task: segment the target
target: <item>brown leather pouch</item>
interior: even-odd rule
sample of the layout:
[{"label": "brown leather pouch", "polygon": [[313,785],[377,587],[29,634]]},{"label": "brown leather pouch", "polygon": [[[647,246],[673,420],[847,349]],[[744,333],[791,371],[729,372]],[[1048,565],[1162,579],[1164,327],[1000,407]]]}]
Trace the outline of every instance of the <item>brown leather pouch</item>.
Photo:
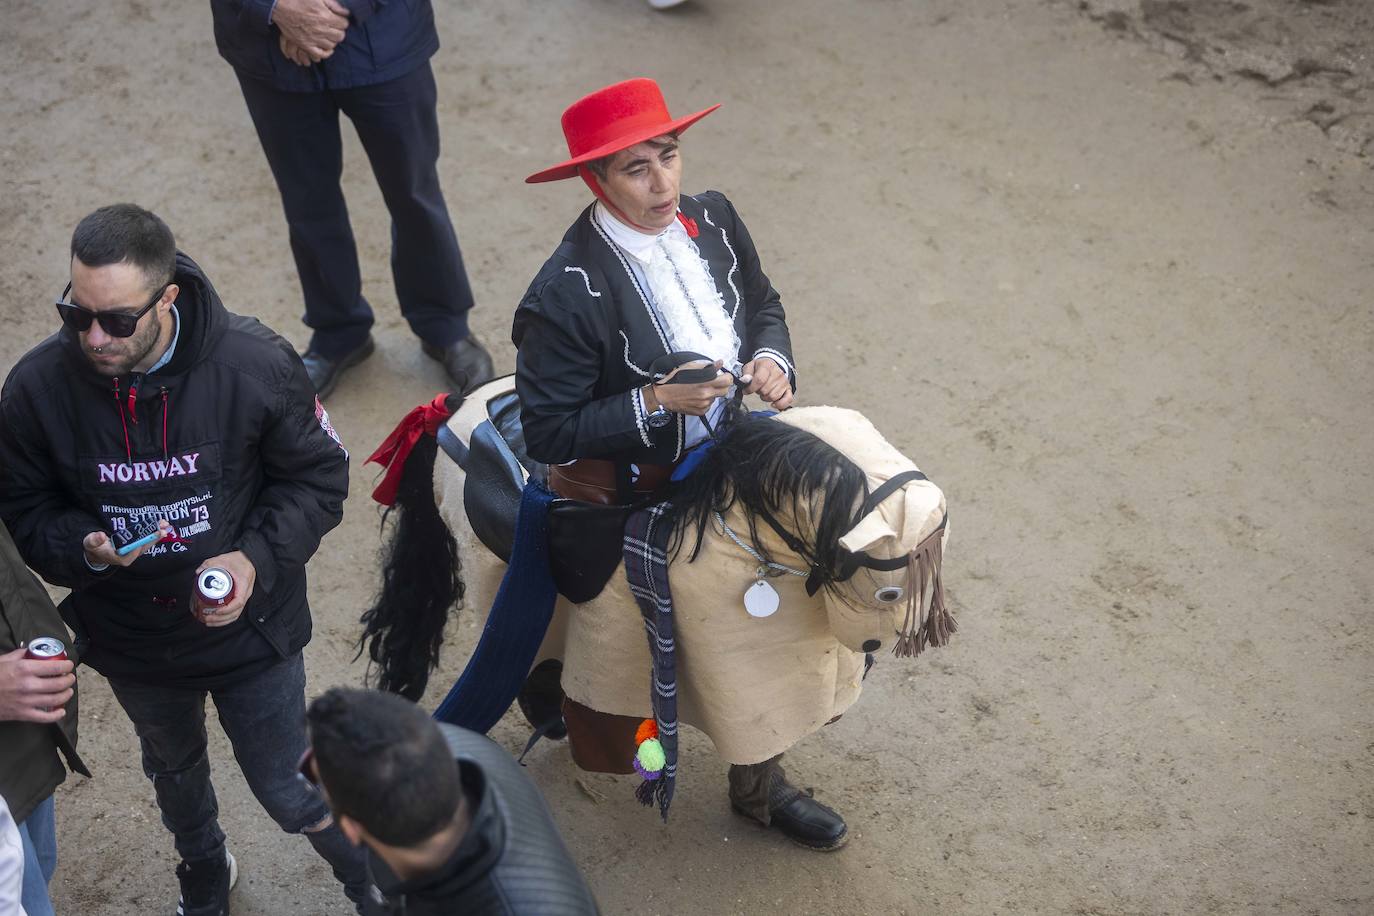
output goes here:
[{"label": "brown leather pouch", "polygon": [[[566,498],[606,506],[617,504],[613,463],[583,459],[568,466],[550,465],[548,472],[549,489],[557,495]],[[592,465],[606,465],[605,470]]]},{"label": "brown leather pouch", "polygon": [[[618,505],[623,502],[618,498],[616,481],[617,471],[615,462],[603,459],[579,459],[570,465],[549,465],[548,481],[550,489],[559,496],[600,505]],[[674,469],[674,465],[638,464],[639,475],[632,483],[633,494],[637,496],[650,494],[666,485]]]}]

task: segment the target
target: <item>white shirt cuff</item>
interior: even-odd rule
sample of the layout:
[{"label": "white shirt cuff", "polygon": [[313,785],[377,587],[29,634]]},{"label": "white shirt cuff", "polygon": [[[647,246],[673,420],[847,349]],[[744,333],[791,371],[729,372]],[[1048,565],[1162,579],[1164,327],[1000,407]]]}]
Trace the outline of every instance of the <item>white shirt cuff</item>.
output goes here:
[{"label": "white shirt cuff", "polygon": [[772,361],[781,368],[786,376],[790,379],[793,377],[793,370],[791,365],[785,356],[781,353],[770,348],[764,348],[755,352],[754,357],[755,360],[766,358]]}]

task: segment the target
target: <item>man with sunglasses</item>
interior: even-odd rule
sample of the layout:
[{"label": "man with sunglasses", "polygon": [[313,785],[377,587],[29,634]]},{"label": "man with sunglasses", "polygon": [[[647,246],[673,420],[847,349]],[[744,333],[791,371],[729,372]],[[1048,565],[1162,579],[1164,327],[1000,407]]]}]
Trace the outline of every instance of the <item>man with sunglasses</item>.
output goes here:
[{"label": "man with sunglasses", "polygon": [[[228,312],[198,265],[176,249],[172,233],[159,217],[134,205],[99,208],[80,222],[71,238],[70,281],[56,305],[61,328],[18,361],[0,393],[0,513],[26,563],[49,582],[73,590],[60,609],[75,636],[75,655],[105,676],[139,735],[144,768],[182,861],[178,868],[183,916],[226,914],[237,867],[220,830],[206,749],[204,698],[211,695],[249,788],[283,830],[304,834],[358,902],[366,884],[362,858],[333,823],[326,805],[295,778],[294,761],[304,747],[304,670],[301,652],[311,633],[304,566],[325,533],[339,523],[347,490],[347,457],[293,348],[258,321]],[[192,603],[198,574],[212,566],[228,571],[233,591],[223,606],[207,610]]]},{"label": "man with sunglasses", "polygon": [[598,912],[595,901],[563,842],[540,793],[509,754],[483,735],[437,722],[413,704],[393,694],[372,690],[333,688],[314,701],[306,714],[311,747],[301,758],[299,774],[325,796],[341,828],[351,841],[367,848],[371,886],[363,912],[372,916],[403,913],[407,916],[539,914],[543,916],[591,916]]}]

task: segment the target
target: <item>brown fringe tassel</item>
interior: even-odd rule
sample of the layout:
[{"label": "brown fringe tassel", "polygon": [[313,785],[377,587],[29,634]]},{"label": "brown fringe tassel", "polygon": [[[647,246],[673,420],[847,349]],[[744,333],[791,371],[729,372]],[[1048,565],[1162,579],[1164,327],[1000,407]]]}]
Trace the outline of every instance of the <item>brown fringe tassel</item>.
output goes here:
[{"label": "brown fringe tassel", "polygon": [[[907,612],[892,654],[898,657],[910,657],[920,654],[927,646],[940,647],[948,644],[950,637],[957,629],[957,624],[947,607],[942,581],[942,536],[945,529],[942,525],[911,551],[907,569],[906,583],[907,597]],[[925,598],[928,586],[930,595],[928,605]]]}]

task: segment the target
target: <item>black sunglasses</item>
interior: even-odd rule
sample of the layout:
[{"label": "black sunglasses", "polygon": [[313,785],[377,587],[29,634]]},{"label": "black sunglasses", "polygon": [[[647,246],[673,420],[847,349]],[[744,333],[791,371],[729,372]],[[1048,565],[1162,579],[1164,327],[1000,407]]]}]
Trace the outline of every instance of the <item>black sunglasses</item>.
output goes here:
[{"label": "black sunglasses", "polygon": [[60,299],[55,303],[60,317],[65,325],[75,332],[83,333],[89,330],[94,322],[98,321],[104,331],[112,337],[125,338],[132,336],[140,319],[160,301],[169,284],[165,284],[152,298],[147,304],[135,313],[109,312],[95,312],[73,303],[65,301],[71,290],[70,281],[65,288]]}]

